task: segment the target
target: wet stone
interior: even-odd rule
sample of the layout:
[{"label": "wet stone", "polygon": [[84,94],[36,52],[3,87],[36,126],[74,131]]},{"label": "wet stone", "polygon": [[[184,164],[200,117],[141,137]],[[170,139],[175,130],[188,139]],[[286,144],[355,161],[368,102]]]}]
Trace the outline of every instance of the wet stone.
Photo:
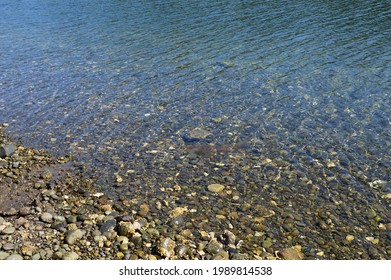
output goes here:
[{"label": "wet stone", "polygon": [[220,191],[224,190],[225,187],[223,185],[219,184],[212,184],[208,186],[208,190],[211,192],[215,193],[222,192]]},{"label": "wet stone", "polygon": [[103,224],[99,229],[102,233],[113,230],[115,227],[117,223],[115,219],[110,219],[103,223]]},{"label": "wet stone", "polygon": [[266,248],[265,249],[269,248],[273,246],[273,244],[272,240],[268,239],[267,239],[263,242],[262,243],[262,247]]},{"label": "wet stone", "polygon": [[164,238],[160,243],[158,247],[158,251],[162,256],[167,257],[171,257],[175,254],[174,250],[176,245],[174,241],[172,239],[167,237],[168,238]]},{"label": "wet stone", "polygon": [[208,244],[205,249],[205,251],[211,254],[216,254],[222,249],[222,245],[216,240],[215,239],[211,240]]}]

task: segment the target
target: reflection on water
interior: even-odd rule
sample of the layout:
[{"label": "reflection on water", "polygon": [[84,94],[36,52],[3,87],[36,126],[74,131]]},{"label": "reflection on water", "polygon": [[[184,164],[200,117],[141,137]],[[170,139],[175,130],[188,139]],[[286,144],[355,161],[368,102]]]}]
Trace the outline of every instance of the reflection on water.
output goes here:
[{"label": "reflection on water", "polygon": [[[105,191],[118,195],[138,193],[156,195],[159,189],[175,184],[189,186],[201,194],[207,185],[214,182],[230,185],[240,193],[240,198],[260,205],[265,200],[279,200],[302,215],[319,208],[335,213],[334,205],[347,204],[344,214],[336,214],[341,224],[365,223],[365,216],[352,219],[356,206],[376,205],[381,222],[387,223],[386,207],[389,202],[381,198],[390,192],[390,115],[390,69],[391,10],[387,1],[327,1],[213,1],[93,1],[14,1],[0,0],[0,121],[12,123],[8,132],[30,146],[47,149],[59,155],[70,154],[76,159],[83,162]],[[113,189],[115,184],[123,187]]]}]

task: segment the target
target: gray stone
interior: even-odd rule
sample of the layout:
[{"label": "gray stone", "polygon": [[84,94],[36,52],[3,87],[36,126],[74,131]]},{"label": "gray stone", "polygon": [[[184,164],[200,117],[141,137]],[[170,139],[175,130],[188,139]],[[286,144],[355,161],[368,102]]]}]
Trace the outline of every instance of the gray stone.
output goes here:
[{"label": "gray stone", "polygon": [[14,144],[13,143],[9,143],[9,144],[4,145],[0,147],[0,158],[5,158],[10,156],[15,152],[16,148]]},{"label": "gray stone", "polygon": [[4,229],[3,228],[2,234],[9,235],[14,233],[16,229],[14,229],[16,228],[11,226],[9,227],[8,227]]},{"label": "gray stone", "polygon": [[0,225],[1,225],[5,222],[4,218],[0,217]]},{"label": "gray stone", "polygon": [[74,230],[71,230],[66,232],[65,237],[65,242],[70,245],[72,245],[76,243],[79,240],[85,235],[85,231],[78,229]]},{"label": "gray stone", "polygon": [[110,219],[103,223],[103,224],[100,228],[99,230],[103,233],[109,231],[113,230],[115,228],[116,224],[116,220],[112,219]]},{"label": "gray stone", "polygon": [[53,218],[52,214],[48,213],[49,212],[44,212],[40,217],[40,218],[43,222],[50,223],[51,223]]},{"label": "gray stone", "polygon": [[15,246],[13,243],[7,243],[3,245],[2,249],[6,251],[14,250]]},{"label": "gray stone", "polygon": [[23,257],[21,255],[17,254],[14,254],[9,256],[5,259],[8,260],[23,260]]}]

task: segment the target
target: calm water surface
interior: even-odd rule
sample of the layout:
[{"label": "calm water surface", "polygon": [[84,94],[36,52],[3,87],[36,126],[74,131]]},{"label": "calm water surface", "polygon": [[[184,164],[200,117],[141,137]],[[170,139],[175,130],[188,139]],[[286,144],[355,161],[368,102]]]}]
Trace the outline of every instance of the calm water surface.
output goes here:
[{"label": "calm water surface", "polygon": [[[230,186],[239,193],[239,198],[259,204],[266,199],[281,199],[281,204],[305,216],[309,209],[322,208],[329,210],[342,201],[348,201],[346,214],[337,213],[341,224],[355,226],[365,222],[365,216],[354,212],[357,207],[375,205],[382,223],[389,222],[387,193],[391,193],[391,119],[391,5],[389,1],[285,1],[230,1],[179,0],[159,1],[20,1],[0,0],[0,122],[10,123],[7,133],[33,148],[44,148],[58,155],[69,155],[86,164],[88,170],[105,191],[118,195],[139,193],[161,195],[160,190],[177,185],[184,186],[203,194],[208,184],[219,183]],[[364,217],[352,219],[352,215]]]}]

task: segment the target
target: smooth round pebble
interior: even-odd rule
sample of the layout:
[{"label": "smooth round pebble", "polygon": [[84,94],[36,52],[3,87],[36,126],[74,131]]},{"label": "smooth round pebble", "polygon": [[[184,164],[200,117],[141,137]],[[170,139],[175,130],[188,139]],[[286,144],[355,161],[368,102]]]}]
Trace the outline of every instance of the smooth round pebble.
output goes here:
[{"label": "smooth round pebble", "polygon": [[223,185],[219,184],[212,184],[208,186],[208,190],[211,192],[215,193],[222,192],[220,191],[224,190],[225,187]]},{"label": "smooth round pebble", "polygon": [[52,214],[48,213],[49,212],[44,212],[40,217],[42,221],[47,223],[51,223],[53,218]]},{"label": "smooth round pebble", "polygon": [[8,227],[4,229],[3,229],[2,233],[6,235],[9,235],[14,233],[16,229],[14,229],[16,228],[11,226],[9,227]]},{"label": "smooth round pebble", "polygon": [[9,256],[5,259],[8,260],[23,260],[23,257],[21,255],[17,254],[13,254]]}]

